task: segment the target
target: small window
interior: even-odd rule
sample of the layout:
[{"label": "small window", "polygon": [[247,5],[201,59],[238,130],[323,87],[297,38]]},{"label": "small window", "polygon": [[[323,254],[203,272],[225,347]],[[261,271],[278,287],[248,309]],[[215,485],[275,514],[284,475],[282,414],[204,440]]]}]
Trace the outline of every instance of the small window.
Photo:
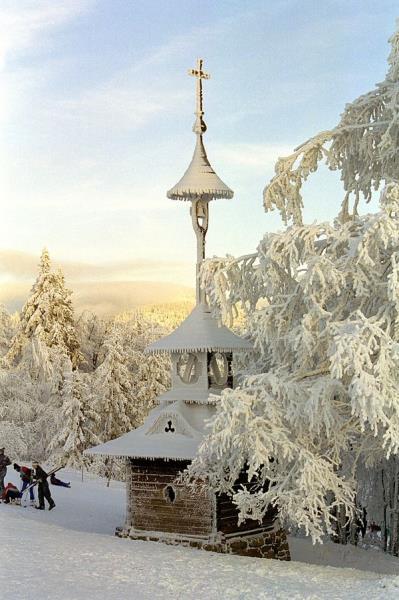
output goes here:
[{"label": "small window", "polygon": [[186,384],[191,384],[197,382],[201,373],[201,366],[197,356],[192,353],[183,353],[179,358],[177,364],[177,372],[182,382]]},{"label": "small window", "polygon": [[210,354],[209,365],[209,381],[212,386],[223,387],[227,384],[229,372],[229,368],[228,361],[226,355],[218,352]]},{"label": "small window", "polygon": [[171,486],[167,486],[164,488],[164,492],[163,492],[165,500],[169,503],[174,503],[176,499],[176,494],[175,489]]}]

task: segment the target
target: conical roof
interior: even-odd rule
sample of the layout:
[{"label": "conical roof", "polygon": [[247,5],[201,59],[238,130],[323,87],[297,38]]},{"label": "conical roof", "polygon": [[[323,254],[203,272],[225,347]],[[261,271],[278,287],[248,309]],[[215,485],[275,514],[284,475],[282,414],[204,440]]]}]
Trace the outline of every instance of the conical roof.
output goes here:
[{"label": "conical roof", "polygon": [[171,199],[192,201],[200,198],[206,201],[221,198],[232,198],[234,193],[217,175],[211,165],[208,159],[201,135],[197,135],[197,141],[192,160],[184,175],[176,185],[167,192],[167,197]]},{"label": "conical roof", "polygon": [[147,347],[145,351],[154,353],[171,352],[176,352],[180,353],[189,352],[206,352],[210,351],[219,352],[225,352],[248,351],[253,349],[252,345],[248,341],[243,339],[236,335],[223,325],[219,326],[217,320],[213,318],[210,309],[207,305],[202,303],[197,305],[190,314],[175,331]]}]

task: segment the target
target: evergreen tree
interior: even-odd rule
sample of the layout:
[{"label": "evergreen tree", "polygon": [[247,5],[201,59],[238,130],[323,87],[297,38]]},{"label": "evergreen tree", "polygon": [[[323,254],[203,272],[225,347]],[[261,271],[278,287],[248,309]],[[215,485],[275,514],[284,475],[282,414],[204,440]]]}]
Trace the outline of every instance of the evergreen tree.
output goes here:
[{"label": "evergreen tree", "polygon": [[15,322],[4,306],[0,303],[0,358],[6,354],[10,348],[11,340],[14,334],[15,330]]},{"label": "evergreen tree", "polygon": [[49,348],[56,348],[58,352],[63,352],[69,357],[75,369],[81,361],[81,355],[75,329],[71,292],[65,286],[64,276],[61,271],[54,273],[51,269],[51,264],[48,251],[44,249],[40,258],[39,275],[32,289],[31,295],[25,304],[22,310],[19,331],[12,343],[6,358],[10,364],[15,364],[20,358],[24,345],[36,335]]},{"label": "evergreen tree", "polygon": [[77,370],[73,371],[71,363],[64,373],[63,389],[61,394],[62,406],[58,414],[57,431],[50,443],[49,449],[53,457],[59,456],[71,466],[81,468],[86,462],[83,453],[86,448],[101,442],[95,432],[99,428],[100,416],[93,407],[94,405],[91,389],[91,376],[85,373],[81,373]]},{"label": "evergreen tree", "polygon": [[101,319],[96,315],[88,311],[84,311],[77,320],[76,324],[79,343],[83,358],[80,368],[85,371],[90,372],[94,371],[104,359],[104,342],[109,331],[112,326],[112,321]]},{"label": "evergreen tree", "polygon": [[[31,459],[33,455],[44,459],[43,428],[43,400],[46,396],[40,388],[37,382],[33,381],[27,369],[21,366],[21,369],[0,369],[0,438],[9,449],[9,452],[19,459]],[[51,413],[46,416],[51,424]]]},{"label": "evergreen tree", "polygon": [[116,321],[120,333],[123,350],[130,375],[132,395],[128,410],[128,414],[133,428],[141,425],[156,401],[157,397],[168,389],[170,382],[170,358],[166,355],[159,354],[155,355],[145,353],[145,348],[155,340],[166,334],[168,330],[148,318],[140,311],[136,311],[130,315],[119,317]]},{"label": "evergreen tree", "polygon": [[104,441],[116,438],[131,429],[131,422],[129,418],[130,405],[132,401],[132,392],[131,377],[127,365],[127,360],[122,348],[120,328],[115,325],[108,335],[104,343],[105,353],[105,359],[95,372],[95,388],[98,401],[97,410],[101,417],[99,437]]}]

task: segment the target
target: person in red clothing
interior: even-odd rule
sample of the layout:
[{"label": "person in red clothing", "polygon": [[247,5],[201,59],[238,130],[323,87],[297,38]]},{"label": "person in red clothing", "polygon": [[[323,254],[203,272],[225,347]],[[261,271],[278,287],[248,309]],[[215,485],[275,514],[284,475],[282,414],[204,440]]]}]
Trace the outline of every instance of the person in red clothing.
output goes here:
[{"label": "person in red clothing", "polygon": [[[22,481],[21,496],[28,485],[29,486],[33,481],[33,469],[25,466],[21,466],[16,463],[14,463],[13,467],[20,475]],[[31,505],[33,505],[35,501],[34,493],[34,489],[32,486],[29,490]]]},{"label": "person in red clothing", "polygon": [[4,503],[10,503],[11,500],[15,500],[20,498],[21,494],[16,486],[10,482],[5,486],[1,497]]}]

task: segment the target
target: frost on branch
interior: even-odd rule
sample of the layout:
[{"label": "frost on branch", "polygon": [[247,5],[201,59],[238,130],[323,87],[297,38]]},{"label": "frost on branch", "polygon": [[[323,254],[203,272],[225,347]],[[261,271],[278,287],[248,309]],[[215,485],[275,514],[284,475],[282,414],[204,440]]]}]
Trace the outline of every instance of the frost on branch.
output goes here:
[{"label": "frost on branch", "polygon": [[352,216],[356,214],[361,193],[368,202],[374,189],[379,189],[380,184],[398,181],[399,165],[398,140],[399,136],[399,28],[390,39],[391,51],[388,59],[389,67],[385,80],[377,85],[375,89],[365,94],[346,106],[339,123],[334,129],[319,133],[296,149],[292,155],[279,159],[275,167],[276,174],[264,190],[264,206],[267,211],[278,209],[285,223],[292,221],[296,225],[302,224],[302,185],[310,173],[317,170],[319,162],[324,159],[331,170],[340,170],[346,194],[342,205],[341,220],[349,219],[349,199],[352,194],[354,198]]},{"label": "frost on branch", "polygon": [[[306,390],[306,384],[298,385],[292,380],[283,381],[272,375],[261,375],[248,378],[240,389],[226,391],[212,426],[212,433],[207,437],[190,469],[190,476],[203,478],[205,473],[211,485],[220,491],[231,494],[240,512],[241,521],[247,518],[261,520],[269,505],[277,506],[283,519],[288,518],[304,528],[316,540],[323,534],[322,524],[328,531],[332,530],[331,504],[326,503],[326,494],[333,491],[335,496],[333,504],[345,504],[349,516],[353,508],[353,489],[337,472],[337,464],[328,456],[327,445],[317,441],[316,432],[322,421],[322,416],[314,426],[313,435],[307,432],[308,421],[296,415],[295,398],[303,390],[307,396],[308,402],[312,402],[310,390]],[[247,470],[249,481],[256,477],[257,487],[249,489],[243,487],[237,490],[234,484],[243,469]],[[297,419],[300,431],[292,432],[292,426]]]},{"label": "frost on branch", "polygon": [[266,211],[270,211],[276,208],[280,211],[281,216],[285,224],[292,220],[292,222],[299,225],[302,224],[302,212],[303,204],[301,192],[302,186],[304,182],[308,178],[309,174],[316,171],[320,161],[328,156],[328,151],[324,145],[332,139],[333,131],[326,131],[318,134],[303,144],[292,154],[286,157],[279,158],[275,167],[275,175],[264,191],[264,204]]},{"label": "frost on branch", "polygon": [[[224,318],[231,319],[242,302],[246,308],[246,327],[255,345],[255,353],[244,362],[238,388],[224,393],[209,435],[190,471],[191,476],[209,478],[214,488],[232,494],[244,518],[260,518],[270,502],[279,507],[281,518],[302,525],[316,539],[332,527],[331,509],[337,504],[343,505],[347,514],[351,514],[356,487],[357,465],[361,462],[369,465],[399,451],[399,311],[398,285],[399,266],[399,185],[390,183],[381,196],[381,212],[331,224],[292,226],[280,233],[267,234],[252,257],[218,259],[205,262],[202,274],[210,298]],[[259,490],[236,490],[233,485],[242,469],[259,478]],[[267,490],[262,487],[268,480],[271,484]]]},{"label": "frost on branch", "polygon": [[[241,258],[239,265],[234,257],[226,257],[226,259],[214,259],[206,261],[206,267],[202,273],[202,286],[210,299],[211,303],[214,307],[220,306],[221,311],[225,320],[232,324],[239,314],[238,305],[246,312],[254,309],[259,298],[264,296],[263,283],[257,276],[257,269],[253,267],[257,258],[257,254],[253,254]],[[240,295],[235,294],[239,289]]]}]

